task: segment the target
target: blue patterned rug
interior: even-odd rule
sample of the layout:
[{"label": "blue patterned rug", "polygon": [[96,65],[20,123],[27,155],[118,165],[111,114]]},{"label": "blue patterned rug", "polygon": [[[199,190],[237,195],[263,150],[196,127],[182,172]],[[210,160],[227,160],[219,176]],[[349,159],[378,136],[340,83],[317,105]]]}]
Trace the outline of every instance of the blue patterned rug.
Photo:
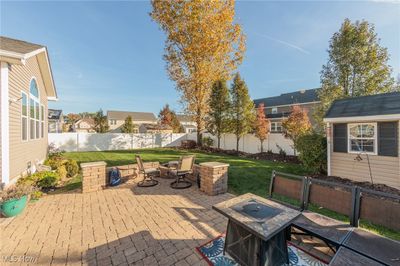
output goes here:
[{"label": "blue patterned rug", "polygon": [[[210,265],[221,266],[234,266],[239,265],[228,255],[223,255],[225,236],[220,236],[197,248],[197,250],[206,260]],[[288,242],[289,265],[294,266],[323,266],[327,265],[327,264],[310,255],[292,244]]]}]

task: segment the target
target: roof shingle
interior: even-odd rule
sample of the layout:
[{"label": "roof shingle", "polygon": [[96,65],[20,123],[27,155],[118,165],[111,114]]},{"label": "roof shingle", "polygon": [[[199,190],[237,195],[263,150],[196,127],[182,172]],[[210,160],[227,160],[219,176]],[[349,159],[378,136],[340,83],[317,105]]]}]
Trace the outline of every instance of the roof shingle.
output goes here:
[{"label": "roof shingle", "polygon": [[391,93],[379,94],[367,96],[356,97],[343,99],[334,101],[327,113],[326,112],[325,118],[334,118],[345,117],[364,116],[381,115],[400,114],[400,92],[393,92]]},{"label": "roof shingle", "polygon": [[107,111],[107,118],[110,119],[120,120],[124,120],[129,116],[131,116],[133,121],[152,121],[156,122],[157,120],[154,114],[149,112],[135,112],[117,111]]},{"label": "roof shingle", "polygon": [[281,94],[280,96],[269,97],[265,98],[257,99],[254,100],[254,103],[257,107],[260,103],[264,103],[265,107],[269,107],[285,105],[289,105],[305,103],[314,102],[319,101],[318,95],[317,93],[319,89],[317,88],[315,89],[311,89],[298,91],[290,93]]},{"label": "roof shingle", "polygon": [[20,40],[18,40],[2,36],[0,36],[0,50],[22,54],[26,54],[34,51],[44,47],[43,45],[40,45],[27,42]]}]

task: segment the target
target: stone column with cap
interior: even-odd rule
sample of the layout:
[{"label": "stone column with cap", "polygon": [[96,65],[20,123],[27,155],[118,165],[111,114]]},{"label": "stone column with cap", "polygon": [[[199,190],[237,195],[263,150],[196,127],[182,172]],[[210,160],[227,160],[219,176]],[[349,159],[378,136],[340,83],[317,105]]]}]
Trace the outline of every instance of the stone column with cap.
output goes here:
[{"label": "stone column with cap", "polygon": [[106,187],[107,183],[106,166],[106,162],[102,161],[98,162],[83,163],[80,165],[82,170],[82,193],[94,192],[95,191],[101,190]]},{"label": "stone column with cap", "polygon": [[208,195],[216,195],[226,193],[228,189],[228,172],[229,164],[217,162],[206,162],[204,163],[200,163],[200,182],[201,186],[200,190],[204,192]]}]

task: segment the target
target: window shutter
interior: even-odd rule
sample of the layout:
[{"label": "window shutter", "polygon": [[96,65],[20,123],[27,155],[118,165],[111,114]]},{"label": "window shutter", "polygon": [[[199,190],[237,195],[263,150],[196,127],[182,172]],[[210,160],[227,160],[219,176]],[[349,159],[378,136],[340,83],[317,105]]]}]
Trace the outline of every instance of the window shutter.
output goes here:
[{"label": "window shutter", "polygon": [[347,124],[343,123],[344,124],[334,124],[333,127],[333,151],[336,152],[342,152],[346,153],[347,151]]},{"label": "window shutter", "polygon": [[398,143],[398,122],[382,122],[378,123],[378,155],[385,156],[389,156],[398,157],[398,152],[399,148]]}]

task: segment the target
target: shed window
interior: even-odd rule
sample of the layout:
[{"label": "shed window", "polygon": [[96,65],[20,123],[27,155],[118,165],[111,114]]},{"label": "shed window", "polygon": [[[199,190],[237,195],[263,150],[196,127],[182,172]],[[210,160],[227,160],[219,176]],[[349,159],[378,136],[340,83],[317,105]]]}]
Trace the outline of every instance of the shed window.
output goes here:
[{"label": "shed window", "polygon": [[361,123],[357,124],[348,124],[348,142],[349,152],[363,152],[373,154],[377,153],[377,123]]}]

